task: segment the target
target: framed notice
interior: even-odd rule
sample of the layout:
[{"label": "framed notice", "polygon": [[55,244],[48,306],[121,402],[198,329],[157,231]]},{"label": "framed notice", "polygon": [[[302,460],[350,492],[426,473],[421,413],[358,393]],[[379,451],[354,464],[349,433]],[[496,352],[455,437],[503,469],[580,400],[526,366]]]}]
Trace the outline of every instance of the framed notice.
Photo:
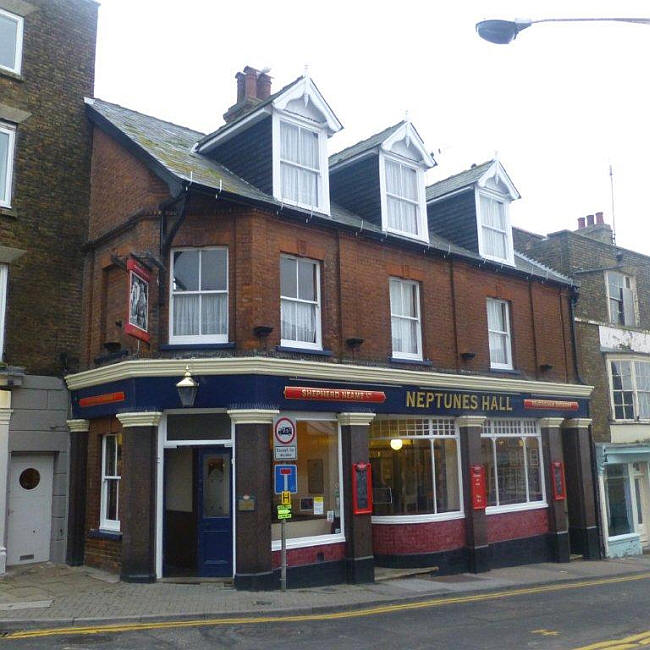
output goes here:
[{"label": "framed notice", "polygon": [[148,304],[149,300],[149,291],[151,279],[151,275],[149,271],[131,257],[127,261],[127,269],[129,281],[128,291],[128,311],[127,322],[124,329],[126,333],[134,337],[147,342],[150,340],[148,316],[149,308]]},{"label": "framed notice", "polygon": [[372,480],[372,469],[370,463],[361,462],[352,464],[352,488],[353,512],[355,515],[366,514],[371,514],[373,507]]}]

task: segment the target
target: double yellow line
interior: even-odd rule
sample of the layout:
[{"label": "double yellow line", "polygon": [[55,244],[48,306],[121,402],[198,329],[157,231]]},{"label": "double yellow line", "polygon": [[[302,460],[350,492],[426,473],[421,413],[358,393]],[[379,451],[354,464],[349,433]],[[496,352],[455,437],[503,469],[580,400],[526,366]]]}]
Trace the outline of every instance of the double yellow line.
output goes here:
[{"label": "double yellow line", "polygon": [[[73,627],[63,627],[10,632],[1,637],[7,640],[50,637],[66,635],[85,635],[130,632],[144,630],[156,630],[190,628],[213,626],[249,625],[264,623],[278,623],[320,621],[356,618],[457,604],[480,602],[548,592],[553,592],[601,585],[644,580],[650,578],[650,572],[631,575],[555,584],[462,596],[437,598],[420,601],[319,614],[312,614],[222,618],[117,624],[97,626]],[[597,645],[585,647],[585,649],[607,648],[611,650],[631,646]]]}]

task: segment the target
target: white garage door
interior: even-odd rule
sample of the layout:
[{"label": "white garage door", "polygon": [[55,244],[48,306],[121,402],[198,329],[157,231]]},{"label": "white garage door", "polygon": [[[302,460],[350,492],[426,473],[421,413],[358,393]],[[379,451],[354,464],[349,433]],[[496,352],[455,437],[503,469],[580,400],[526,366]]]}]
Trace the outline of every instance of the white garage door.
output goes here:
[{"label": "white garage door", "polygon": [[12,454],[10,475],[9,496],[7,553],[7,564],[12,565],[47,561],[50,557],[50,548],[53,470],[53,454]]}]

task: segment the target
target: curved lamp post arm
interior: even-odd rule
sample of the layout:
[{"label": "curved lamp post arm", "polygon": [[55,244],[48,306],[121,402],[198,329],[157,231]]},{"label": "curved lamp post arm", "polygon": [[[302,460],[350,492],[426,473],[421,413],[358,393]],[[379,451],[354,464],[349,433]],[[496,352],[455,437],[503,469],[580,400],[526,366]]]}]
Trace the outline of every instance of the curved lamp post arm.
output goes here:
[{"label": "curved lamp post arm", "polygon": [[611,17],[609,18],[550,18],[534,20],[528,20],[520,19],[512,21],[494,19],[482,21],[476,24],[476,28],[477,32],[483,39],[496,44],[507,44],[514,40],[519,32],[529,27],[533,24],[548,22],[623,22],[650,25],[650,18],[633,18]]}]

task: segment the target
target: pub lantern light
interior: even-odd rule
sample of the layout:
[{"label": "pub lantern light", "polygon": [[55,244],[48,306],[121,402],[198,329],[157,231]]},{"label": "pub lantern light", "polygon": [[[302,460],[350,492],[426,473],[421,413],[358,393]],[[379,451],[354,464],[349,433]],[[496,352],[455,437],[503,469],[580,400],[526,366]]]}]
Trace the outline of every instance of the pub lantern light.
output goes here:
[{"label": "pub lantern light", "polygon": [[192,376],[187,365],[184,376],[176,385],[180,400],[183,407],[192,407],[195,401],[198,389],[198,383]]},{"label": "pub lantern light", "polygon": [[395,438],[390,440],[390,446],[393,450],[398,451],[402,448],[403,444],[403,440],[400,438]]}]

